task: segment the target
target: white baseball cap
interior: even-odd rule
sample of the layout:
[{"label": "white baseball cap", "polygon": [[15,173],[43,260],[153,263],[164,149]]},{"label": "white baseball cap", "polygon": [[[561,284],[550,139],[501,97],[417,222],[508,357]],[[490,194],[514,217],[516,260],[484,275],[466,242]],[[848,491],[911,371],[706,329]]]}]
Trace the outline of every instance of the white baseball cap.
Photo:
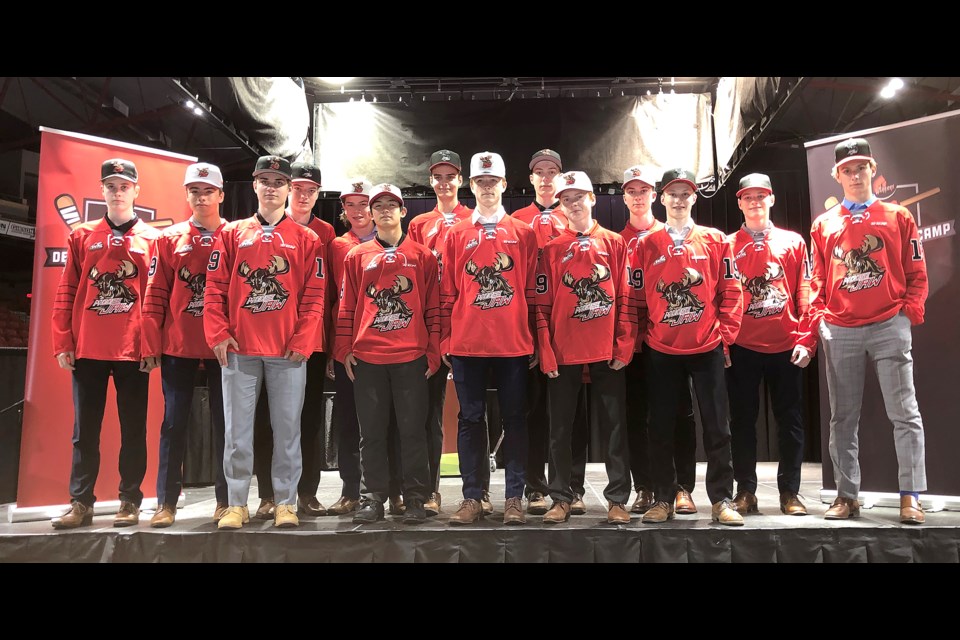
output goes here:
[{"label": "white baseball cap", "polygon": [[502,157],[497,153],[486,151],[474,154],[470,163],[470,179],[487,175],[503,178],[505,178],[505,166]]},{"label": "white baseball cap", "polygon": [[221,189],[223,188],[223,179],[221,171],[217,166],[207,163],[196,163],[188,166],[185,173],[184,186],[194,183],[205,183]]},{"label": "white baseball cap", "polygon": [[555,197],[559,199],[560,195],[567,190],[580,190],[592,193],[594,189],[591,181],[587,174],[581,171],[570,171],[557,175],[554,179]]},{"label": "white baseball cap", "polygon": [[384,195],[392,196],[395,199],[403,206],[403,200],[401,192],[399,188],[393,185],[385,183],[383,183],[372,187],[370,194],[369,201],[371,204],[378,198]]},{"label": "white baseball cap", "polygon": [[662,176],[661,172],[649,166],[643,165],[634,165],[625,170],[621,189],[625,192],[629,183],[637,181],[641,182],[656,190],[656,185]]},{"label": "white baseball cap", "polygon": [[366,178],[360,177],[347,179],[345,186],[341,191],[340,198],[342,200],[347,197],[354,195],[363,196],[369,198],[372,189],[372,185]]}]

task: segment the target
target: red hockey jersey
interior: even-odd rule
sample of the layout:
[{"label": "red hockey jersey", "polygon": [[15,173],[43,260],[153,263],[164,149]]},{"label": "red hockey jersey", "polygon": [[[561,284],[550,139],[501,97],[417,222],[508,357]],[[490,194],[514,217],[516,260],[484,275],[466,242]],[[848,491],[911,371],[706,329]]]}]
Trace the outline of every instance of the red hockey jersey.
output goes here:
[{"label": "red hockey jersey", "polygon": [[852,327],[884,321],[894,316],[902,309],[914,325],[923,323],[928,286],[925,256],[915,220],[906,208],[877,200],[857,219],[843,205],[838,205],[818,217],[813,223],[811,233],[812,282],[811,301],[812,328],[815,332],[821,319],[839,326]]},{"label": "red hockey jersey", "polygon": [[54,355],[73,351],[76,358],[122,361],[139,361],[142,357],[142,306],[151,262],[155,254],[158,231],[140,219],[122,235],[117,235],[103,217],[99,221],[85,223],[74,229],[67,238],[68,253],[53,306],[53,341]]},{"label": "red hockey jersey", "polygon": [[804,346],[812,355],[816,346],[816,337],[810,330],[809,302],[810,286],[810,271],[805,243],[800,234],[771,226],[766,234],[755,241],[753,233],[743,228],[728,237],[743,288],[743,317],[736,344],[758,352],[775,353],[792,350],[798,345]]},{"label": "red hockey jersey", "polygon": [[210,348],[232,336],[238,342],[240,355],[283,357],[290,349],[309,358],[317,342],[316,333],[322,330],[324,294],[326,280],[320,244],[315,232],[284,215],[275,227],[263,227],[255,215],[249,218],[228,223],[221,232],[209,258],[205,296],[204,328],[207,342]]},{"label": "red hockey jersey", "polygon": [[449,230],[443,253],[445,263],[441,275],[440,315],[441,321],[441,352],[460,356],[513,357],[534,354],[535,308],[535,285],[537,253],[537,240],[530,226],[505,214],[490,233],[479,223],[468,217]]},{"label": "red hockey jersey", "polygon": [[217,238],[227,223],[221,218],[216,230],[201,230],[189,221],[178,223],[165,230],[157,241],[157,259],[149,277],[143,304],[143,357],[158,357],[162,354],[185,358],[211,359],[215,357],[205,339],[203,326],[204,296],[209,258]]},{"label": "red hockey jersey", "polygon": [[668,354],[687,355],[708,352],[723,342],[725,349],[736,340],[742,317],[742,289],[736,270],[730,245],[721,231],[695,224],[680,246],[676,246],[665,226],[641,239],[631,257],[631,279],[636,295],[639,329],[638,337],[657,350]]},{"label": "red hockey jersey", "polygon": [[[324,264],[324,271],[329,272],[330,245],[337,236],[333,226],[317,217],[313,216],[307,226],[317,234],[321,245],[321,254]],[[315,351],[329,353],[332,346],[332,337],[336,317],[325,316],[324,326],[317,334],[317,339]],[[325,294],[324,308],[329,309],[328,298],[337,295],[337,281],[328,277],[329,285],[325,287]]]},{"label": "red hockey jersey", "polygon": [[326,324],[325,328],[327,337],[327,353],[331,354],[342,363],[341,359],[337,358],[336,335],[337,322],[342,291],[343,266],[344,260],[349,251],[363,242],[352,230],[347,230],[343,235],[334,239],[331,243],[328,252],[329,257],[328,262],[329,280],[331,289],[326,297]]},{"label": "red hockey jersey", "polygon": [[439,297],[438,264],[430,249],[405,236],[396,248],[384,246],[376,239],[360,244],[348,253],[343,264],[343,293],[338,314],[336,359],[342,362],[349,351],[363,361],[377,364],[406,363],[427,354],[429,370],[436,371],[440,365],[439,336]]},{"label": "red hockey jersey", "polygon": [[636,311],[632,304],[628,279],[626,245],[621,235],[605,229],[595,221],[590,229],[582,234],[568,228],[557,238],[547,243],[540,258],[537,279],[537,323],[541,371],[545,373],[557,370],[558,365],[582,364],[617,359],[628,365],[633,355],[637,332]]},{"label": "red hockey jersey", "polygon": [[524,222],[531,226],[536,235],[538,248],[542,250],[548,242],[560,236],[567,227],[567,220],[558,203],[555,209],[541,211],[535,201],[529,205],[515,211],[511,214],[513,218]]},{"label": "red hockey jersey", "polygon": [[442,252],[448,231],[456,224],[471,216],[472,209],[459,202],[453,211],[454,216],[452,223],[447,223],[442,213],[435,207],[432,211],[418,215],[410,221],[407,233],[412,240],[429,248],[442,264]]}]

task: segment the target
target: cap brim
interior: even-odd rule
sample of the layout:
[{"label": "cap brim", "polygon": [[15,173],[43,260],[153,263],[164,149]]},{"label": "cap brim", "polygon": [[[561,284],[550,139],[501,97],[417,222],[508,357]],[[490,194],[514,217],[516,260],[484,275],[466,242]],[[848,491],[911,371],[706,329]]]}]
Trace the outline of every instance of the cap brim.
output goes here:
[{"label": "cap brim", "polygon": [[858,155],[847,157],[836,163],[835,162],[834,168],[838,168],[844,164],[854,161],[875,161],[875,159],[870,156]]},{"label": "cap brim", "polygon": [[667,183],[661,187],[660,192],[662,193],[673,184],[679,182],[687,184],[696,192],[697,188],[696,184],[688,180],[684,179],[679,179],[679,178],[671,181]]},{"label": "cap brim", "polygon": [[101,182],[106,180],[110,178],[119,178],[131,182],[135,184],[138,183],[138,179],[131,178],[128,176],[121,174],[111,174],[111,175],[101,178]]},{"label": "cap brim", "polygon": [[314,184],[319,187],[322,187],[321,183],[309,178],[295,178],[290,181],[294,183],[303,182],[308,182]]},{"label": "cap brim", "polygon": [[370,198],[368,194],[352,192],[340,193],[342,194],[338,197],[342,200],[348,197],[354,196],[359,197],[367,198],[368,202]]},{"label": "cap brim", "polygon": [[385,196],[395,200],[403,206],[403,199],[398,197],[394,194],[386,191],[374,194],[373,193],[369,199],[371,203],[377,199]]},{"label": "cap brim", "polygon": [[443,161],[432,164],[427,170],[432,172],[435,167],[442,165],[448,165],[454,168],[459,172],[463,170],[461,167],[451,162]]},{"label": "cap brim", "polygon": [[736,193],[736,197],[740,197],[742,193],[751,189],[762,189],[769,194],[773,194],[772,189],[766,187],[760,186],[748,186],[740,189]]},{"label": "cap brim", "polygon": [[640,178],[633,178],[623,183],[622,190],[626,190],[627,186],[635,182],[639,182],[644,184],[650,187],[655,190],[657,185],[647,182]]},{"label": "cap brim", "polygon": [[551,156],[539,156],[533,159],[532,159],[529,165],[529,169],[532,171],[537,163],[544,161],[548,161],[554,164],[562,171],[562,164],[555,158]]},{"label": "cap brim", "polygon": [[282,172],[277,170],[269,169],[265,170],[258,170],[253,172],[253,177],[265,174],[274,174],[284,178],[291,181],[291,175]]}]

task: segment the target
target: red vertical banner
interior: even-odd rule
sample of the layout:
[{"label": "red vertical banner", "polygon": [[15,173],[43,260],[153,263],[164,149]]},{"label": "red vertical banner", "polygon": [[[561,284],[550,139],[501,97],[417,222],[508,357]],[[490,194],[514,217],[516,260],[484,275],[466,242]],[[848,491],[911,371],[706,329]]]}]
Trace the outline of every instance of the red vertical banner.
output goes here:
[{"label": "red vertical banner", "polygon": [[[72,229],[83,223],[101,218],[107,213],[100,187],[100,167],[105,159],[120,157],[133,161],[137,166],[141,191],[134,208],[139,218],[160,229],[190,217],[182,185],[185,169],[195,158],[84,135],[41,128],[41,148],[29,340],[19,478],[16,510],[34,509],[46,506],[69,504],[69,481],[72,458],[73,408],[71,371],[59,368],[53,351],[52,324],[53,302],[66,258],[67,238]],[[113,383],[109,384],[101,438],[101,466],[95,491],[99,501],[118,500],[120,434]],[[159,433],[164,411],[159,370],[151,373],[147,431],[148,463],[142,489],[146,497],[155,497]]]}]

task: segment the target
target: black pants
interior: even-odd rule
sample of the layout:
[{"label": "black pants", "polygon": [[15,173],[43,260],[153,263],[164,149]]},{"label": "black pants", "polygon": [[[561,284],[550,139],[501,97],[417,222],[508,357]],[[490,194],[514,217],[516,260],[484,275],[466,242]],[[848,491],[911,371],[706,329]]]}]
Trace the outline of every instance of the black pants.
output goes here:
[{"label": "black pants", "polygon": [[[636,354],[625,370],[627,401],[626,407],[628,440],[630,452],[630,463],[634,489],[638,492],[643,489],[652,490],[654,486],[651,469],[648,428],[649,416],[649,407],[645,366],[646,359]],[[678,486],[692,493],[696,482],[696,422],[688,379],[678,401],[674,434],[674,462]]]},{"label": "black pants", "polygon": [[427,441],[428,461],[432,491],[439,491],[440,466],[443,444],[443,410],[446,394],[447,380],[450,369],[442,362],[439,369],[428,381],[429,398],[425,432]]},{"label": "black pants", "polygon": [[429,391],[426,377],[427,365],[426,355],[413,361],[394,364],[372,364],[359,360],[354,368],[357,415],[360,427],[360,452],[363,498],[385,502],[389,496],[388,456],[391,407],[395,410],[400,441],[402,488],[405,499],[422,501],[431,493],[425,428]]},{"label": "black pants", "polygon": [[761,379],[765,379],[769,388],[773,412],[777,423],[780,461],[777,474],[778,487],[781,492],[799,493],[804,444],[804,429],[801,410],[802,369],[790,362],[793,350],[777,353],[762,353],[734,345],[729,348],[732,366],[726,370],[730,405],[733,467],[738,489],[756,493],[757,483],[756,467],[757,461],[757,447],[756,426],[760,407],[759,388]]},{"label": "black pants", "polygon": [[651,463],[656,499],[672,503],[675,499],[677,478],[674,463],[674,448],[677,405],[687,386],[687,376],[691,376],[700,409],[703,430],[702,437],[707,459],[706,487],[709,500],[714,504],[726,498],[732,498],[733,478],[727,393],[725,387],[724,360],[722,344],[708,352],[690,355],[675,355],[663,353],[645,345],[641,356],[646,358],[645,369],[653,374],[648,377],[648,392],[650,400],[650,419],[649,424]]},{"label": "black pants", "polygon": [[[591,380],[590,391],[592,402],[597,408],[598,423],[601,441],[607,445],[605,459],[608,483],[604,491],[605,499],[615,503],[625,503],[630,495],[629,453],[626,441],[625,387],[623,370],[615,371],[605,361],[588,364]],[[547,380],[550,412],[550,496],[557,501],[572,502],[572,446],[575,411],[582,386],[582,365],[562,365],[558,367],[559,377]]]},{"label": "black pants", "polygon": [[[323,406],[323,394],[327,355],[320,352],[314,352],[307,361],[307,375],[303,407],[301,413],[301,431],[302,473],[297,489],[300,496],[315,496],[319,485],[321,470],[321,462],[317,453],[316,440],[324,423]],[[271,475],[273,446],[273,433],[270,422],[268,393],[264,384],[257,404],[254,423],[254,470],[257,476],[259,497],[272,499],[274,494]]]},{"label": "black pants", "polygon": [[128,501],[139,507],[143,497],[141,486],[147,465],[146,427],[149,375],[139,370],[140,362],[77,359],[72,373],[75,420],[73,436],[73,451],[69,490],[71,499],[92,507],[97,499],[94,493],[100,466],[100,437],[105,409],[108,379],[112,373],[116,392],[121,440],[119,455],[119,497],[121,501]]}]

